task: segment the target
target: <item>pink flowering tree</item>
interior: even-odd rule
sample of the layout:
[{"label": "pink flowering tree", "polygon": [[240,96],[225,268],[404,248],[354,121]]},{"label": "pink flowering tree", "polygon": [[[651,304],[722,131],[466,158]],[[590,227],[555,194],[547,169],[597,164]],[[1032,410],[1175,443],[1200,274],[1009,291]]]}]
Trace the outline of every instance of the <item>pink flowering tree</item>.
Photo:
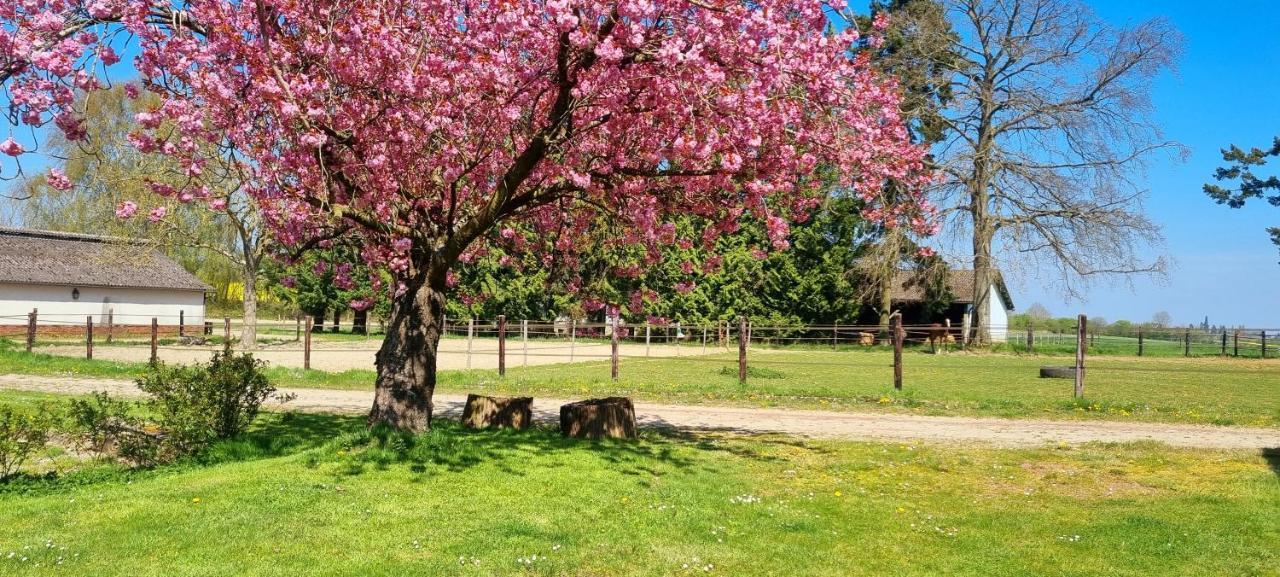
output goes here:
[{"label": "pink flowering tree", "polygon": [[[73,93],[105,85],[104,67],[129,52],[142,88],[162,98],[156,110],[139,115],[134,144],[144,151],[170,155],[186,167],[187,182],[165,193],[199,192],[211,149],[242,164],[249,192],[276,240],[296,251],[337,242],[355,244],[366,263],[391,273],[393,306],[377,362],[376,394],[369,420],[413,431],[429,428],[441,321],[452,267],[492,243],[568,265],[593,243],[600,222],[623,223],[612,243],[657,248],[676,239],[672,215],[696,215],[708,223],[692,240],[709,244],[748,216],[766,223],[772,248],[786,248],[789,222],[808,214],[824,186],[816,174],[835,174],[840,188],[863,197],[876,220],[926,230],[918,189],[929,177],[897,114],[897,89],[849,49],[859,40],[853,30],[830,32],[819,0],[568,0],[475,2],[438,0],[16,0],[0,6],[0,75],[15,123],[57,125],[70,139],[83,136]],[[890,205],[876,202],[886,179],[905,184],[912,193]]]}]

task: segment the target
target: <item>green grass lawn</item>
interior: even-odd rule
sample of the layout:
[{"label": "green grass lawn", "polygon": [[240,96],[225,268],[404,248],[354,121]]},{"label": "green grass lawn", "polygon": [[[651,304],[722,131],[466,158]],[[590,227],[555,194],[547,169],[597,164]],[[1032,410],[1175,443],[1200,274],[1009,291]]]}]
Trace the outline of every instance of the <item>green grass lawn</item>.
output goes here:
[{"label": "green grass lawn", "polygon": [[[983,353],[932,354],[912,350],[905,355],[905,386],[902,392],[892,389],[892,357],[888,351],[752,350],[749,361],[750,373],[745,386],[737,381],[736,353],[656,359],[623,358],[620,381],[611,381],[607,361],[527,367],[511,366],[505,379],[488,370],[440,372],[438,390],[445,392],[492,392],[568,398],[625,394],[648,401],[812,408],[837,410],[909,412],[918,414],[1058,418],[1092,418],[1280,427],[1280,360],[1209,358],[1089,357],[1085,400],[1073,400],[1071,380],[1038,378],[1039,366],[1074,362],[1066,356]],[[14,347],[0,347],[0,374],[7,373],[132,378],[141,373],[144,365],[27,354]],[[274,367],[267,372],[279,386],[354,389],[372,389],[373,370],[354,370],[338,373]],[[519,364],[518,352],[509,363]]]},{"label": "green grass lawn", "polygon": [[[80,464],[58,476],[0,483],[0,574],[105,576],[340,575],[782,575],[1131,576],[1276,575],[1280,562],[1280,454],[1176,450],[1148,444],[1007,450],[978,447],[805,441],[773,436],[671,436],[648,432],[635,442],[567,441],[551,430],[473,432],[444,421],[428,435],[406,438],[368,433],[359,418],[268,413],[246,438],[217,445],[203,460],[130,473],[110,465]],[[41,396],[0,394],[0,402],[33,403]]]}]

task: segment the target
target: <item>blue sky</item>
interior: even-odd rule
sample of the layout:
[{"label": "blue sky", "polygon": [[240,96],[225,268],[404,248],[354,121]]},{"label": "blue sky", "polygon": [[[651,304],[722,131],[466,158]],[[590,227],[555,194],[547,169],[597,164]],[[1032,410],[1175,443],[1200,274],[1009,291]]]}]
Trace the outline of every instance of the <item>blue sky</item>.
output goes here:
[{"label": "blue sky", "polygon": [[[1038,282],[1034,270],[1010,281],[1015,302],[1020,310],[1038,301],[1056,315],[1067,316],[1081,312],[1110,319],[1148,320],[1157,311],[1168,311],[1178,324],[1199,323],[1207,315],[1211,323],[1280,329],[1280,255],[1263,230],[1268,226],[1280,226],[1280,210],[1261,202],[1237,211],[1213,203],[1200,190],[1220,162],[1219,149],[1231,143],[1247,146],[1266,146],[1280,133],[1280,3],[1261,0],[1233,0],[1212,5],[1182,0],[1158,1],[1093,1],[1097,14],[1116,25],[1132,24],[1154,17],[1167,17],[1185,36],[1184,54],[1176,71],[1162,75],[1153,93],[1157,119],[1167,137],[1188,147],[1190,154],[1184,159],[1159,158],[1151,164],[1147,177],[1149,215],[1163,227],[1167,242],[1163,250],[1172,262],[1167,278],[1095,283],[1086,290],[1084,300],[1068,300],[1057,286]],[[38,173],[46,166],[43,158],[24,158],[27,173]],[[12,177],[14,166],[10,160],[0,160],[0,174]],[[29,145],[34,141],[24,128],[14,135]],[[0,141],[13,128],[0,126]],[[0,202],[0,222],[6,209]],[[127,60],[114,68],[127,67]]]},{"label": "blue sky", "polygon": [[1168,311],[1177,324],[1200,323],[1207,314],[1211,323],[1262,328],[1280,328],[1280,253],[1265,234],[1266,226],[1280,226],[1280,209],[1261,202],[1237,211],[1214,204],[1200,189],[1221,162],[1219,149],[1229,144],[1267,147],[1280,132],[1280,2],[1234,0],[1212,4],[1184,1],[1158,2],[1092,2],[1098,15],[1116,25],[1133,24],[1159,15],[1170,19],[1185,37],[1184,53],[1177,71],[1163,75],[1153,89],[1156,118],[1167,137],[1188,147],[1191,155],[1184,159],[1158,159],[1147,173],[1149,215],[1163,227],[1172,266],[1165,281],[1136,280],[1133,285],[1100,283],[1089,287],[1085,301],[1067,301],[1056,287],[1016,278],[1011,288],[1019,309],[1038,301],[1056,315],[1066,316],[1081,312],[1110,319],[1149,320],[1156,311]]}]

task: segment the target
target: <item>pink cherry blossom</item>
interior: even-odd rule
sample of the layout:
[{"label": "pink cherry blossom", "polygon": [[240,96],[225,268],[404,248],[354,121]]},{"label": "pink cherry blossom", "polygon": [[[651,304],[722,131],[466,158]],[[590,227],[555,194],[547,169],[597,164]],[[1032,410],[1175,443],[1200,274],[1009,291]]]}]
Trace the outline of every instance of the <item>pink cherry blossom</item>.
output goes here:
[{"label": "pink cherry blossom", "polygon": [[[370,267],[389,273],[398,310],[416,311],[424,292],[443,292],[451,269],[496,249],[520,263],[557,264],[572,277],[584,252],[612,251],[637,256],[618,269],[625,273],[652,268],[668,245],[710,247],[749,219],[767,224],[766,249],[787,248],[790,223],[804,220],[830,185],[863,200],[868,220],[926,235],[936,226],[922,190],[931,180],[924,147],[913,144],[899,110],[898,86],[850,48],[862,41],[855,30],[831,28],[824,0],[692,1],[686,0],[563,0],[475,3],[444,0],[274,1],[267,3],[232,0],[19,0],[0,7],[0,86],[10,97],[8,113],[31,127],[53,123],[73,140],[85,137],[75,94],[108,86],[102,65],[126,53],[141,86],[156,97],[155,107],[136,113],[140,128],[127,138],[140,152],[169,156],[179,171],[153,190],[166,197],[201,198],[225,164],[244,179],[243,190],[276,240],[290,248],[338,243],[355,247]],[[638,314],[654,296],[638,290],[625,303]],[[693,231],[680,231],[673,222],[688,216],[702,223]],[[0,151],[15,156],[26,152],[9,138]],[[890,179],[902,194],[882,195]],[[702,266],[713,271],[721,262],[712,256]]]},{"label": "pink cherry blossom", "polygon": [[162,205],[154,208],[150,211],[147,218],[151,223],[160,222],[167,215],[168,209]]},{"label": "pink cherry blossom", "polygon": [[16,157],[20,155],[25,151],[23,146],[11,137],[10,137],[0,143],[0,152],[10,156]]},{"label": "pink cherry blossom", "polygon": [[115,216],[120,219],[126,219],[131,217],[138,211],[138,205],[132,201],[122,201],[117,207],[115,211]]},{"label": "pink cherry blossom", "polygon": [[53,168],[48,173],[46,180],[51,187],[57,190],[65,191],[73,188],[73,184],[61,169]]}]

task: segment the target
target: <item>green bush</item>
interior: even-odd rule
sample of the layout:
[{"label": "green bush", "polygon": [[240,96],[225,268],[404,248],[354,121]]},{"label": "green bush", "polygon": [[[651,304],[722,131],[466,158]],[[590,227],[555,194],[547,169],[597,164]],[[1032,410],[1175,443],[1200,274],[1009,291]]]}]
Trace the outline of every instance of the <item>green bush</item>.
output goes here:
[{"label": "green bush", "polygon": [[68,418],[70,431],[80,444],[82,449],[104,456],[111,455],[138,466],[150,466],[160,461],[164,456],[163,438],[158,431],[148,427],[144,420],[131,414],[135,404],[112,398],[107,392],[94,392],[89,399],[73,399],[68,410]]},{"label": "green bush", "polygon": [[43,405],[34,412],[19,412],[8,406],[0,406],[0,480],[5,480],[17,473],[20,467],[34,454],[44,449],[47,444],[57,418]]},{"label": "green bush", "polygon": [[231,438],[244,432],[256,417],[262,403],[276,391],[263,372],[263,363],[253,358],[251,354],[240,354],[224,351],[215,354],[210,363],[173,367],[160,364],[150,369],[137,383],[139,388],[150,395],[147,405],[154,415],[157,425],[163,432],[164,443],[175,457],[196,454],[217,440]]}]

